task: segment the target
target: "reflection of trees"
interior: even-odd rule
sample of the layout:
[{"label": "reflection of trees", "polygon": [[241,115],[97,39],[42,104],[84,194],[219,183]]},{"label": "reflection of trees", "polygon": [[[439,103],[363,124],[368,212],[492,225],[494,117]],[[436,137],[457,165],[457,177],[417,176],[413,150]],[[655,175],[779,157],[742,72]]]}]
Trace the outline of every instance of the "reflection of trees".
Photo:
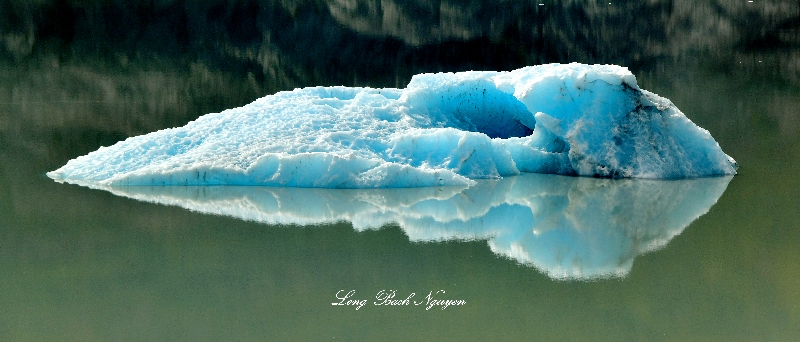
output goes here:
[{"label": "reflection of trees", "polygon": [[108,146],[127,137],[169,127],[181,126],[200,115],[224,109],[237,104],[245,104],[259,96],[259,88],[252,79],[236,77],[230,74],[211,70],[200,64],[189,65],[185,70],[175,67],[149,70],[138,66],[120,69],[99,68],[95,70],[92,66],[58,65],[53,61],[39,65],[10,69],[0,75],[0,145],[20,145],[31,157],[57,157],[59,162],[64,162],[72,156],[88,153],[102,146]]},{"label": "reflection of trees", "polygon": [[[395,77],[407,78],[414,73],[433,70],[492,69],[510,69],[522,65],[559,61],[604,62],[647,66],[658,60],[694,52],[708,52],[723,60],[730,60],[730,54],[746,54],[764,50],[781,50],[794,57],[798,41],[799,6],[795,0],[752,3],[724,1],[696,2],[689,0],[617,2],[610,6],[605,2],[566,1],[542,6],[536,1],[368,0],[210,1],[209,2],[162,1],[45,2],[35,3],[8,1],[0,3],[2,38],[0,45],[6,56],[15,60],[54,54],[61,60],[78,59],[124,65],[132,61],[201,62],[213,69],[241,75],[251,73],[268,91],[289,88],[299,84],[368,83],[381,86],[396,85]],[[797,72],[786,77],[798,80]]]},{"label": "reflection of trees", "polygon": [[[614,63],[663,74],[676,67],[693,70],[689,75],[700,74],[706,69],[745,70],[748,76],[782,78],[792,87],[800,86],[800,7],[796,1],[749,2],[668,0],[617,2],[610,6],[605,2],[566,1],[542,6],[530,1],[377,0],[157,1],[0,1],[0,63],[6,71],[0,79],[0,97],[6,98],[5,113],[18,113],[21,120],[5,120],[4,135],[25,134],[38,130],[89,127],[105,138],[63,143],[69,146],[107,144],[122,137],[182,124],[201,114],[244,104],[257,97],[280,90],[312,85],[358,85],[403,87],[413,73],[477,69],[508,70],[524,65],[558,62]],[[42,131],[41,136],[81,136],[73,133]],[[55,121],[51,113],[60,113]]]}]

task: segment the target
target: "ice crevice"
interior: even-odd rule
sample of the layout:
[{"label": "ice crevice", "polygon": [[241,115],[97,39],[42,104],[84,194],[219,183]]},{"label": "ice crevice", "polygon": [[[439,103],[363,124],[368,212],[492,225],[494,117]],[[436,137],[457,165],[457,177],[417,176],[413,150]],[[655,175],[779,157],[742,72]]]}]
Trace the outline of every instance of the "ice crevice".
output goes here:
[{"label": "ice crevice", "polygon": [[261,98],[246,106],[204,116],[186,125],[131,138],[74,159],[47,175],[58,181],[82,184],[115,185],[251,185],[340,188],[414,187],[444,185],[472,185],[476,179],[499,178],[526,172],[610,178],[690,178],[736,174],[736,162],[724,153],[708,131],[696,126],[668,100],[640,88],[627,68],[610,65],[586,65],[573,63],[532,66],[508,72],[476,71],[415,75],[405,89],[384,88],[314,87],[281,92]]}]

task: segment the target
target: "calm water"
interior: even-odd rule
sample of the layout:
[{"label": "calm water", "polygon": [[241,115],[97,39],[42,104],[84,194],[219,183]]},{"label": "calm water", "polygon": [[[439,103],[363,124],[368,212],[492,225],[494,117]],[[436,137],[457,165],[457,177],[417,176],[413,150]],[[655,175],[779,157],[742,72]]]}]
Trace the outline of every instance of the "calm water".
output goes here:
[{"label": "calm water", "polygon": [[[318,340],[433,339],[552,340],[796,340],[800,335],[800,56],[800,10],[796,1],[726,2],[653,1],[539,6],[538,2],[356,1],[317,1],[209,2],[199,5],[168,1],[115,4],[106,2],[0,3],[0,340]],[[708,130],[741,167],[734,178],[666,183],[528,177],[481,184],[483,188],[391,193],[177,188],[168,190],[149,188],[98,190],[56,183],[43,175],[73,158],[125,138],[183,124],[203,114],[241,105],[276,91],[314,85],[403,87],[415,72],[508,69],[530,64],[572,61],[626,65],[635,73],[641,87],[671,99],[691,120]],[[395,290],[397,300],[416,294],[408,306],[373,306],[380,290]],[[466,302],[444,309],[412,304],[432,297]],[[353,299],[370,301],[362,307],[330,305],[354,289]],[[525,208],[536,208],[535,231],[526,227]]]}]

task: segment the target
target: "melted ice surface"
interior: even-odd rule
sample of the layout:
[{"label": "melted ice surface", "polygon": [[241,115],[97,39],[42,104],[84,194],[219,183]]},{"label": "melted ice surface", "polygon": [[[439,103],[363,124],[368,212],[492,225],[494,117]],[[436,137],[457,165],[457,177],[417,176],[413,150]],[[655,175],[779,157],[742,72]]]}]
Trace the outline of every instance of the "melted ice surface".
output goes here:
[{"label": "melted ice surface", "polygon": [[317,225],[347,221],[360,231],[397,223],[411,241],[420,242],[456,240],[485,240],[493,252],[498,255],[538,269],[552,278],[580,280],[627,276],[637,256],[663,247],[691,223],[709,210],[723,193],[732,177],[720,177],[678,180],[601,179],[535,174],[525,174],[496,180],[481,180],[471,187],[460,186],[395,189],[321,189],[274,187],[230,186],[201,187],[193,186],[112,186],[98,187],[118,195],[155,203],[178,206],[195,211],[272,224],[297,225]]},{"label": "melted ice surface", "polygon": [[668,100],[639,88],[627,67],[582,64],[532,66],[508,72],[466,72],[415,75],[405,89],[322,87],[298,89],[264,97],[243,107],[206,115],[182,127],[167,129],[131,138],[70,161],[59,169],[47,174],[55,180],[87,185],[250,185],[343,188],[418,187],[444,185],[473,185],[475,179],[499,178],[524,172],[619,178],[689,178],[735,174],[736,162],[724,153],[708,131],[696,126]]}]

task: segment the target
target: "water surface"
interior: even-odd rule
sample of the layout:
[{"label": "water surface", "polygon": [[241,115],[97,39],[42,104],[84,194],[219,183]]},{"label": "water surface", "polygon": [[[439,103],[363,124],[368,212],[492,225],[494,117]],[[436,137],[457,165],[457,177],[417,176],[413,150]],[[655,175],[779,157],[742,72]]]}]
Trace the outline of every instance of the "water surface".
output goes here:
[{"label": "water surface", "polygon": [[[606,340],[789,340],[800,336],[800,186],[796,172],[800,167],[799,8],[794,0],[749,3],[668,1],[572,4],[421,1],[366,1],[160,2],[44,2],[32,5],[12,2],[1,4],[0,85],[0,335],[3,340],[134,340],[397,339]],[[563,277],[500,247],[502,242],[535,241],[532,229],[518,230],[530,236],[517,239],[514,223],[532,223],[500,210],[525,209],[512,200],[543,193],[541,189],[513,197],[498,182],[491,191],[424,198],[443,201],[415,221],[416,207],[378,201],[366,202],[372,216],[357,216],[365,211],[326,211],[353,214],[340,220],[306,214],[307,222],[260,220],[156,200],[57,183],[43,175],[69,160],[133,135],[184,124],[200,115],[241,105],[276,91],[314,85],[401,87],[418,71],[507,70],[534,63],[571,62],[625,64],[637,77],[640,86],[672,100],[692,121],[709,130],[725,151],[740,163],[739,175],[722,181],[713,196],[688,195],[702,186],[678,186],[640,192],[650,203],[628,195],[635,186],[587,189],[616,195],[592,205],[617,211],[614,215],[570,205],[595,199],[569,185],[550,190],[535,207],[555,218],[580,217],[579,213],[632,218],[630,225],[608,224],[604,234],[582,235],[609,239],[616,232],[640,232],[618,240],[649,247],[647,232],[670,216],[660,203],[689,203],[681,223],[652,236],[658,247],[610,254],[625,271],[598,278]],[[414,292],[417,300],[442,289],[441,298],[464,300],[466,305],[426,310],[424,306],[334,306],[337,291],[354,289],[357,299],[373,299],[380,290],[393,290],[402,299]],[[479,220],[480,231],[440,223],[459,222],[450,213],[464,213],[464,223],[476,218],[480,207],[497,219]],[[326,197],[316,194],[312,209],[319,209]],[[269,196],[291,204],[283,196],[297,196],[287,192]],[[503,193],[502,201],[488,201],[492,193]],[[273,208],[262,203],[256,213]]]}]

